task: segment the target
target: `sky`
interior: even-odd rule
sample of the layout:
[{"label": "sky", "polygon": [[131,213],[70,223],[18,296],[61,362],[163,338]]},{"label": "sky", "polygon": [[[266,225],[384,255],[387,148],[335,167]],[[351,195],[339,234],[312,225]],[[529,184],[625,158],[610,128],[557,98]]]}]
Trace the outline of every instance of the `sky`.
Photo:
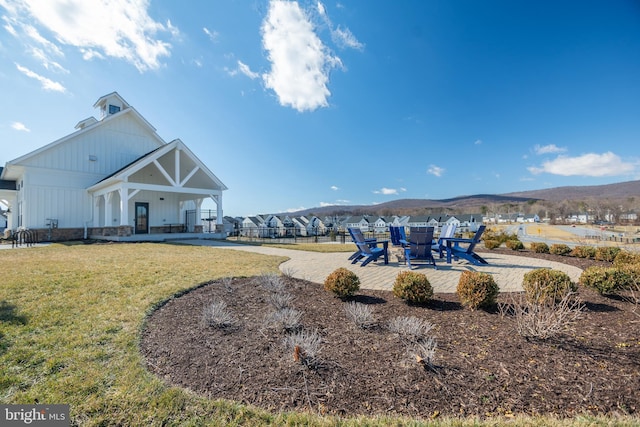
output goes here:
[{"label": "sky", "polygon": [[147,119],[166,142],[179,137],[229,189],[223,195],[224,214],[234,216],[287,212],[329,205],[372,205],[398,199],[442,199],[475,194],[496,194],[577,185],[598,185],[640,179],[640,2],[636,0],[591,1],[433,0],[368,1],[196,0],[0,0],[0,94],[4,105],[0,112],[0,166],[73,132],[78,121],[100,114],[92,106],[100,97],[115,91]]}]

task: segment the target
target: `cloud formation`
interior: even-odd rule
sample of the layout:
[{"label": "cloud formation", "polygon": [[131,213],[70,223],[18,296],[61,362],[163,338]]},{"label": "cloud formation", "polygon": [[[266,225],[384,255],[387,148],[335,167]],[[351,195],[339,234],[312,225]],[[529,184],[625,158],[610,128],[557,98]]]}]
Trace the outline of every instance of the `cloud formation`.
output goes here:
[{"label": "cloud formation", "polygon": [[406,188],[402,188],[402,187],[398,189],[392,188],[388,188],[384,187],[379,190],[374,190],[373,192],[374,194],[391,195],[398,195],[400,191],[401,192],[406,192]]},{"label": "cloud formation", "polygon": [[561,155],[552,160],[544,162],[540,167],[529,167],[528,170],[534,174],[548,173],[556,175],[567,176],[587,176],[592,177],[615,176],[628,174],[634,172],[635,166],[631,163],[625,162],[618,156],[610,151],[602,154],[590,153],[575,157]]},{"label": "cloud formation", "polygon": [[216,31],[212,31],[205,27],[203,27],[203,31],[209,38],[214,43],[218,41],[219,33]]},{"label": "cloud formation", "polygon": [[445,171],[445,169],[435,165],[430,165],[428,169],[427,168],[427,173],[428,173],[437,177],[441,177],[444,173]]},{"label": "cloud formation", "polygon": [[334,185],[329,188],[334,191],[340,190],[339,189],[339,187],[338,187]]},{"label": "cloud formation", "polygon": [[301,112],[309,111],[328,106],[328,97],[332,94],[328,88],[329,74],[333,68],[342,67],[340,58],[333,55],[317,35],[312,21],[296,2],[271,0],[268,13],[262,25],[262,39],[271,67],[268,73],[263,74],[264,85],[275,92],[281,105],[291,107]]},{"label": "cloud formation", "polygon": [[43,37],[37,29],[28,21],[34,21],[54,34],[58,43],[78,48],[86,60],[95,58],[112,57],[124,60],[132,64],[141,72],[161,68],[161,58],[170,56],[171,45],[157,36],[163,32],[175,37],[180,33],[169,21],[165,24],[154,21],[148,14],[149,0],[96,0],[89,2],[82,0],[17,0],[7,8],[11,18],[5,19],[5,27],[10,24],[14,35],[19,35],[15,28],[20,28],[27,39],[40,45],[47,54],[62,56],[61,50],[57,45]]},{"label": "cloud formation", "polygon": [[539,155],[545,154],[549,154],[565,152],[567,151],[566,148],[557,147],[555,144],[553,144],[542,146],[538,145],[534,145],[534,152]]},{"label": "cloud formation", "polygon": [[63,85],[58,82],[53,81],[38,74],[27,68],[20,65],[16,63],[16,66],[19,71],[28,77],[32,78],[40,82],[43,89],[49,91],[65,93],[66,89]]},{"label": "cloud formation", "polygon": [[11,127],[15,130],[19,131],[30,132],[30,128],[29,130],[23,123],[19,122],[13,122],[11,125]]}]

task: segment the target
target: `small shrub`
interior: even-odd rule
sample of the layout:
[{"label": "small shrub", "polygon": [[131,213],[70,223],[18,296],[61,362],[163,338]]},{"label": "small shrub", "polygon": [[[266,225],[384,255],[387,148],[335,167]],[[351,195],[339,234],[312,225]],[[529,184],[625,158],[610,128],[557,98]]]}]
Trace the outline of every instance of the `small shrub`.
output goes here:
[{"label": "small shrub", "polygon": [[290,307],[291,303],[293,300],[293,296],[289,292],[281,291],[279,292],[272,292],[268,294],[268,300],[271,306],[275,308],[275,310],[279,310]]},{"label": "small shrub", "polygon": [[425,274],[409,271],[403,271],[398,274],[393,285],[393,295],[396,297],[411,303],[424,303],[429,301],[433,295],[433,289]]},{"label": "small shrub", "polygon": [[321,348],[322,340],[320,334],[316,331],[308,331],[303,330],[287,335],[284,340],[284,344],[288,354],[292,354],[294,361],[308,367],[315,367],[320,363],[319,355]]},{"label": "small shrub", "polygon": [[262,274],[256,278],[256,279],[261,287],[269,292],[283,292],[285,289],[285,283],[279,275],[275,274]]},{"label": "small shrub", "polygon": [[564,256],[565,255],[569,255],[567,254],[571,253],[571,249],[568,245],[564,244],[552,244],[549,250],[551,254],[560,255]]},{"label": "small shrub", "polygon": [[614,266],[619,267],[627,265],[636,264],[640,264],[640,254],[629,252],[630,251],[621,250],[615,257],[613,262]]},{"label": "small shrub", "polygon": [[527,298],[530,302],[540,304],[560,302],[568,293],[577,291],[577,285],[571,281],[570,277],[564,272],[557,270],[541,268],[525,273],[522,286],[525,291]]},{"label": "small shrub", "polygon": [[234,326],[238,323],[236,319],[228,308],[226,303],[223,301],[214,301],[203,309],[203,319],[206,325],[217,328],[229,328]]},{"label": "small shrub", "polygon": [[629,265],[615,267],[590,267],[583,271],[579,279],[579,283],[595,290],[602,295],[617,295],[624,291],[633,291],[640,281],[640,264],[631,264]]},{"label": "small shrub", "polygon": [[617,247],[605,247],[601,246],[601,247],[596,248],[595,259],[602,261],[613,262],[618,254],[622,250]]},{"label": "small shrub", "polygon": [[271,327],[288,332],[299,330],[301,326],[300,320],[302,316],[301,312],[293,308],[285,307],[269,314],[265,320],[267,327]]},{"label": "small shrub", "polygon": [[233,278],[231,277],[223,277],[219,282],[226,291],[231,293],[232,292],[235,290],[232,286]]},{"label": "small shrub", "polygon": [[614,267],[609,268],[593,266],[595,267],[590,267],[583,271],[579,279],[579,283],[584,286],[591,288],[603,295],[615,295],[620,288],[621,283],[626,281],[624,274],[620,268]]},{"label": "small shrub", "polygon": [[486,237],[483,241],[486,248],[491,250],[500,247],[502,243],[498,240],[491,239],[487,240]]},{"label": "small shrub", "polygon": [[595,258],[596,252],[596,251],[595,247],[589,246],[577,246],[571,251],[571,255],[576,257],[579,258],[583,258],[587,259],[591,258]]},{"label": "small shrub", "polygon": [[542,242],[533,242],[530,244],[531,250],[535,253],[550,253],[550,249],[548,245],[546,243]]},{"label": "small shrub", "polygon": [[349,302],[344,305],[345,312],[348,318],[358,327],[362,329],[370,328],[374,326],[376,322],[373,315],[373,310],[371,306],[364,304],[356,302]]},{"label": "small shrub", "polygon": [[469,271],[463,271],[460,277],[457,287],[457,294],[463,306],[467,307],[474,310],[480,307],[487,307],[495,303],[499,290],[498,286],[492,276],[486,273]]},{"label": "small shrub", "polygon": [[428,339],[428,334],[433,328],[433,324],[425,320],[412,316],[399,316],[390,320],[388,327],[391,332],[398,335],[403,341],[411,343],[417,343]]},{"label": "small shrub", "polygon": [[545,340],[572,329],[575,322],[582,317],[582,311],[584,306],[574,293],[570,292],[564,295],[558,303],[550,304],[539,304],[524,300],[522,297],[518,300],[513,298],[512,313],[516,321],[516,330],[522,336],[526,338],[533,338]]},{"label": "small shrub", "polygon": [[510,249],[515,251],[522,250],[524,249],[524,245],[520,240],[514,239],[510,239],[505,242],[505,246]]},{"label": "small shrub", "polygon": [[349,270],[341,267],[332,272],[325,280],[324,285],[324,289],[333,293],[338,297],[343,298],[353,296],[360,286],[360,281],[356,274]]},{"label": "small shrub", "polygon": [[409,352],[415,359],[417,363],[421,364],[424,368],[434,369],[433,362],[437,345],[436,339],[432,337],[428,337],[425,339],[415,343],[410,347]]}]

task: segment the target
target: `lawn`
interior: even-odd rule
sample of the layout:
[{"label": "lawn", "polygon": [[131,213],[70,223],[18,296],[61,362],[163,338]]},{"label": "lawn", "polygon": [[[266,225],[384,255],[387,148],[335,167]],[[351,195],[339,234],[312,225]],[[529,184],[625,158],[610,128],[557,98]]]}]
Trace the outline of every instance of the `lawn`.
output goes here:
[{"label": "lawn", "polygon": [[[210,400],[183,389],[169,386],[146,370],[139,349],[140,331],[149,312],[166,300],[213,279],[231,276],[246,277],[277,271],[277,267],[285,258],[212,248],[157,244],[119,244],[67,245],[56,244],[47,247],[1,250],[2,279],[0,291],[0,403],[70,403],[73,424],[82,425],[351,425],[427,425],[408,420],[376,418],[341,419],[296,413],[272,413],[228,401]],[[638,419],[584,418],[562,421],[543,418],[517,418],[515,425],[544,425],[560,423],[566,425],[603,425],[614,424],[637,425]],[[475,420],[439,419],[437,425],[500,425],[505,419]]]}]

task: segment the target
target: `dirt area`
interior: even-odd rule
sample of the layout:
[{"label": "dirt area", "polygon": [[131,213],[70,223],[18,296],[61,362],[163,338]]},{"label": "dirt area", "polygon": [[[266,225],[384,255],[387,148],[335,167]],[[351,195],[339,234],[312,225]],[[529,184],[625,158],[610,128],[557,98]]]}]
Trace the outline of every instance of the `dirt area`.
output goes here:
[{"label": "dirt area", "polygon": [[[423,418],[434,418],[440,415],[480,417],[519,414],[554,414],[565,418],[578,414],[638,413],[640,406],[640,317],[634,305],[621,299],[604,298],[584,288],[579,289],[585,306],[583,316],[571,331],[548,340],[525,339],[517,333],[514,318],[496,309],[472,311],[463,308],[454,294],[436,294],[432,302],[423,306],[408,305],[388,292],[361,290],[352,300],[371,306],[376,322],[372,327],[361,329],[348,319],[344,309],[345,302],[324,291],[321,284],[284,277],[287,291],[294,297],[291,305],[302,313],[301,322],[305,331],[316,331],[322,336],[318,357],[308,366],[296,361],[296,351],[284,346],[285,332],[268,327],[265,318],[274,311],[269,301],[269,293],[254,277],[209,283],[167,303],[151,315],[142,334],[141,349],[149,370],[167,382],[213,398],[224,398],[273,410],[298,410],[341,415],[401,415]],[[431,367],[418,362],[402,340],[388,329],[389,321],[400,316],[414,316],[434,324],[430,333],[436,340],[437,346]],[[223,301],[238,321],[235,327],[220,329],[205,325],[202,311],[214,301]],[[537,256],[573,264],[583,268],[594,263],[588,260],[520,252],[521,256]],[[501,294],[498,301],[509,303],[511,295]]]}]

